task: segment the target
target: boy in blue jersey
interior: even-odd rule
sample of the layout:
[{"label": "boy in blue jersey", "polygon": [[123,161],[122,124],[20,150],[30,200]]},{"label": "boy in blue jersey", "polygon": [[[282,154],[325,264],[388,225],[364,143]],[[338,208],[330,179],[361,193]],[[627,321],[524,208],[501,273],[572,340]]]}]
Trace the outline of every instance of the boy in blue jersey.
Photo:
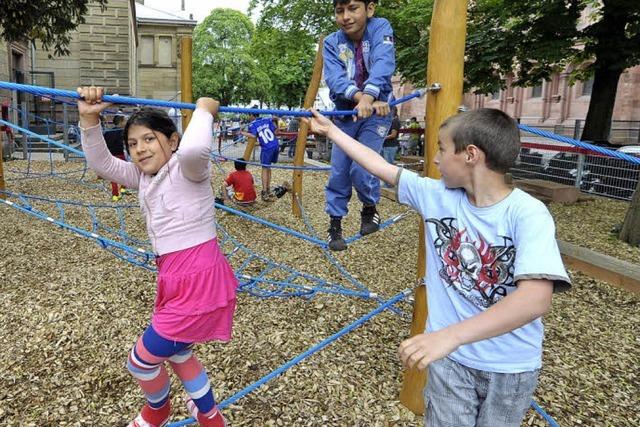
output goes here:
[{"label": "boy in blue jersey", "polygon": [[[252,121],[248,126],[248,132],[242,131],[242,134],[247,137],[256,138],[261,148],[260,161],[262,165],[261,180],[262,178],[262,186],[261,197],[263,201],[276,201],[276,196],[270,191],[271,173],[270,164],[278,162],[279,142],[276,136],[276,127],[271,118],[258,118],[254,115],[251,116]],[[258,108],[256,105],[251,108]]]},{"label": "boy in blue jersey", "polygon": [[[340,117],[335,120],[336,125],[348,135],[377,152],[381,149],[392,120],[390,115],[388,102],[392,92],[391,77],[395,70],[395,57],[393,31],[387,19],[373,17],[375,10],[375,0],[333,0],[334,14],[339,30],[325,38],[323,50],[324,62],[324,78],[330,90],[330,96],[337,109],[358,109],[357,117]],[[326,211],[330,216],[328,235],[329,248],[335,251],[346,250],[346,245],[342,235],[341,219],[348,213],[348,204],[354,186],[362,205],[360,234],[365,235],[378,231],[380,220],[376,207],[380,197],[380,184],[378,180],[347,156],[340,147],[333,144],[331,156],[331,174],[325,190],[326,198]]]}]

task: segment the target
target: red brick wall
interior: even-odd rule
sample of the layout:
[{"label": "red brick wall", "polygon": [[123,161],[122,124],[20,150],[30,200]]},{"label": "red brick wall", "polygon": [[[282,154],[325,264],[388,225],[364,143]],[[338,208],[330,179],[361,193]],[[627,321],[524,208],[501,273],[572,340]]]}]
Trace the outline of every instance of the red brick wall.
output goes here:
[{"label": "red brick wall", "polygon": [[[551,82],[543,82],[542,97],[531,98],[533,88],[519,88],[508,85],[506,89],[500,92],[500,99],[493,99],[489,96],[475,95],[468,93],[464,94],[463,104],[470,108],[480,108],[484,107],[501,109],[516,118],[520,118],[523,123],[540,124],[572,124],[577,119],[584,119],[587,113],[590,97],[582,95],[584,82],[577,82],[573,85],[569,86],[567,73],[553,75]],[[613,120],[627,120],[640,121],[640,66],[636,66],[625,71],[620,79],[614,111]],[[413,116],[417,117],[420,122],[424,122],[425,110],[425,99],[416,99],[401,105],[399,112],[401,120],[406,120]],[[393,78],[394,94],[398,97],[411,93],[415,90],[413,86],[409,84],[400,85],[400,78]]]}]

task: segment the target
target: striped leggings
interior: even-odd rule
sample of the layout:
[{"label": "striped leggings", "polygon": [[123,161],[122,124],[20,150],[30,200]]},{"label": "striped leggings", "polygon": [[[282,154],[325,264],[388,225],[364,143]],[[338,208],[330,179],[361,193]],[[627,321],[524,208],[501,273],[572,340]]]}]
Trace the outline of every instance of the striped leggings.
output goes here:
[{"label": "striped leggings", "polygon": [[130,352],[127,363],[127,368],[139,384],[143,391],[150,407],[156,409],[161,408],[170,398],[170,380],[163,362],[168,362],[181,381],[187,392],[197,407],[199,412],[205,415],[215,410],[215,401],[207,374],[202,365],[192,352],[193,343],[185,343],[168,340],[158,335],[150,324]]}]

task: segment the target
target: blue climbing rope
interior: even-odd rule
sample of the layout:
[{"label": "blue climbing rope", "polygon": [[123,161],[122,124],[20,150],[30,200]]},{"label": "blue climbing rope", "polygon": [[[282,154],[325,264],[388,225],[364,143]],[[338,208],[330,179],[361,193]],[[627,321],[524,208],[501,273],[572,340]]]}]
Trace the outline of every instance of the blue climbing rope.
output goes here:
[{"label": "blue climbing rope", "polygon": [[[404,290],[386,301],[375,309],[358,319],[304,352],[291,359],[279,367],[262,378],[219,403],[219,408],[223,409],[233,404],[269,381],[275,378],[302,361],[320,350],[331,344],[343,336],[359,327],[371,319],[404,299],[410,295],[410,290]],[[176,427],[185,426],[196,421],[192,418],[188,418],[184,420],[168,424],[168,427]]]},{"label": "blue climbing rope", "polygon": [[582,141],[580,141],[550,132],[525,125],[519,124],[518,127],[524,131],[551,139],[566,143],[607,156],[622,159],[634,164],[640,165],[640,158],[621,152],[609,149]]},{"label": "blue climbing rope", "polygon": [[[127,97],[112,95],[104,95],[103,100],[111,103],[131,105],[146,105],[158,107],[186,109],[194,110],[196,105],[191,103],[173,102],[150,99]],[[49,88],[38,86],[21,84],[10,82],[0,81],[0,89],[15,90],[30,93],[36,95],[45,95],[65,98],[80,99],[79,94],[74,91]],[[297,111],[273,109],[261,109],[221,106],[218,111],[222,112],[259,115],[264,114],[283,116],[312,117],[312,114],[308,111]],[[424,96],[425,90],[419,90],[411,94],[405,96],[389,103],[390,106],[398,105],[414,98]],[[321,111],[322,114],[328,116],[348,116],[357,114],[357,110],[347,110]]]}]

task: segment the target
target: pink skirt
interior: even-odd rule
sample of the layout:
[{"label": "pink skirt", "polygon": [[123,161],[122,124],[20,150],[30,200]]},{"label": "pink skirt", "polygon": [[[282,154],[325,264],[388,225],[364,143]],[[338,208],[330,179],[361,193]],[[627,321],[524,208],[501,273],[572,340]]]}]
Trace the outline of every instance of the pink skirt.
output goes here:
[{"label": "pink skirt", "polygon": [[213,239],[199,245],[160,256],[156,261],[158,268],[157,293],[152,321],[152,325],[159,335],[166,339],[188,343],[203,342],[213,340],[230,341],[236,302],[236,291],[238,282],[232,269],[218,247],[217,240]]}]

